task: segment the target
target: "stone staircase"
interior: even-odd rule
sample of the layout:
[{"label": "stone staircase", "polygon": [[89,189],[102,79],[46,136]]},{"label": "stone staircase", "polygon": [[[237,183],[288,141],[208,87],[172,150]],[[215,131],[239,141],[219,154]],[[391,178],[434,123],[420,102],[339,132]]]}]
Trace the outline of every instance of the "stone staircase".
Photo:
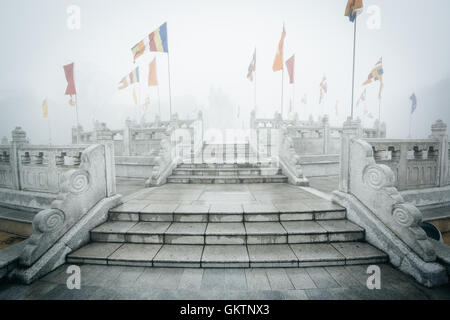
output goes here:
[{"label": "stone staircase", "polygon": [[250,147],[248,143],[238,143],[234,144],[204,144],[202,163],[198,164],[194,163],[182,163],[172,172],[172,176],[168,177],[168,183],[199,184],[232,184],[255,183],[287,183],[287,177],[283,175],[277,164],[270,157],[259,157]]},{"label": "stone staircase", "polygon": [[382,263],[387,261],[387,257],[384,253],[364,242],[364,230],[346,219],[346,210],[331,203],[319,206],[312,210],[308,207],[283,205],[255,204],[240,204],[225,206],[182,204],[151,204],[143,208],[129,202],[109,211],[109,220],[91,231],[91,243],[74,252],[67,257],[67,263],[88,264],[98,264],[159,267],[201,267],[205,268],[250,267],[300,267]]}]

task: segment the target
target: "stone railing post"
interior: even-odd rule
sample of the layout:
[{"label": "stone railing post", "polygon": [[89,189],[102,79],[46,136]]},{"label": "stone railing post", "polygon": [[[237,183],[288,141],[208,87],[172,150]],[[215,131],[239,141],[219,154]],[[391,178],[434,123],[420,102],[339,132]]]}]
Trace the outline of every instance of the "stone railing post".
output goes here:
[{"label": "stone railing post", "polygon": [[363,137],[363,132],[360,120],[352,120],[350,117],[344,122],[341,137],[341,149],[340,160],[339,183],[339,190],[348,194],[350,185],[349,186],[350,181],[349,177],[350,169],[350,145],[353,139],[357,139]]},{"label": "stone railing post", "polygon": [[329,119],[327,115],[325,115],[322,121],[323,127],[323,154],[328,154],[329,147],[330,135]]},{"label": "stone railing post", "polygon": [[438,120],[435,124],[432,125],[431,130],[432,131],[431,138],[439,139],[440,147],[439,151],[438,166],[439,169],[438,174],[438,186],[442,187],[449,184],[447,180],[449,167],[448,152],[448,143],[447,126],[442,120]]},{"label": "stone railing post", "polygon": [[11,146],[12,148],[10,158],[10,162],[12,169],[12,183],[15,190],[21,190],[20,175],[20,169],[19,162],[21,161],[18,151],[20,147],[29,143],[26,137],[26,132],[20,127],[16,127],[12,132],[12,137]]},{"label": "stone railing post", "polygon": [[130,119],[126,120],[125,125],[123,132],[123,138],[124,152],[124,156],[130,156],[131,154],[131,146],[132,140],[131,133],[131,129],[132,123]]}]

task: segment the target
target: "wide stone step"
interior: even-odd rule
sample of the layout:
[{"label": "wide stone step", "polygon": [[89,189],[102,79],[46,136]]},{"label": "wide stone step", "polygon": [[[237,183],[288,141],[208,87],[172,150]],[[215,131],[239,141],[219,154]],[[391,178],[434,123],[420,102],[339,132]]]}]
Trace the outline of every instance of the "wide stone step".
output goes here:
[{"label": "wide stone step", "polygon": [[173,204],[149,204],[151,205],[126,203],[110,210],[109,215],[109,219],[113,221],[131,221],[136,222],[140,221],[149,222],[229,222],[269,222],[327,220],[332,220],[345,219],[346,215],[345,209],[332,203],[324,203],[316,203],[311,207],[298,203],[292,204],[286,203],[272,204],[247,204],[213,205],[203,204],[193,205],[185,204],[181,205]]},{"label": "wide stone step", "polygon": [[325,244],[265,245],[191,245],[147,244],[119,243],[99,243],[93,242],[68,255],[67,259],[68,263],[157,267],[229,268],[288,267],[308,267],[346,265],[358,265],[384,263],[388,261],[387,255],[369,244],[360,242],[349,242]]},{"label": "wide stone step", "polygon": [[250,176],[171,176],[167,178],[167,183],[193,184],[242,184],[265,183],[287,183],[288,179],[285,175],[266,175],[254,176],[248,175]]},{"label": "wide stone step", "polygon": [[217,170],[226,169],[231,169],[235,168],[240,169],[240,168],[247,169],[273,168],[277,167],[269,161],[265,162],[249,163],[183,163],[178,165],[177,169],[191,168],[198,169],[213,169]]},{"label": "wide stone step", "polygon": [[250,176],[273,175],[281,175],[281,169],[275,168],[223,168],[219,169],[213,168],[175,168],[172,174],[175,176],[217,176]]},{"label": "wide stone step", "polygon": [[114,221],[105,223],[91,231],[91,240],[97,242],[114,242],[162,244],[218,244],[222,245],[245,244],[292,244],[337,242],[358,241],[364,239],[364,230],[358,226],[346,220],[328,220],[326,221],[300,221],[268,222],[205,223],[199,222],[123,222]]}]

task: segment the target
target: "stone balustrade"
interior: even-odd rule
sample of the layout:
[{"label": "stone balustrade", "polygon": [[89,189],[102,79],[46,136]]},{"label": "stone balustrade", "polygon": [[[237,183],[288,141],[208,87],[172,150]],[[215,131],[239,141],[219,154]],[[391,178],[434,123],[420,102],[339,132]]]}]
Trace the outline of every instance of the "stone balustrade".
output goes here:
[{"label": "stone balustrade", "polygon": [[[434,169],[429,172],[436,172],[433,178],[426,180],[422,178],[411,181],[411,186],[422,187],[423,183],[437,185],[436,191],[443,188],[439,176],[441,159],[448,160],[447,150],[444,154],[438,152],[441,148],[443,139],[446,147],[448,143],[445,133],[446,127],[440,120],[433,126],[431,139],[417,141],[369,140],[362,139],[362,130],[360,122],[349,119],[344,124],[342,135],[340,162],[339,191],[334,192],[333,201],[346,208],[348,219],[365,229],[367,241],[387,253],[390,258],[390,262],[404,272],[410,274],[419,282],[426,286],[436,286],[447,283],[448,279],[445,267],[436,262],[437,258],[433,243],[420,226],[422,219],[422,214],[414,204],[405,199],[396,187],[397,178],[393,168],[397,169],[399,165],[393,166],[389,161],[399,161],[403,158],[409,163],[403,170],[419,167],[422,173],[426,171],[426,167]],[[403,179],[404,171],[398,170],[398,177]]]},{"label": "stone balustrade", "polygon": [[19,127],[13,131],[11,144],[0,146],[1,159],[0,166],[0,204],[21,207],[23,202],[36,203],[41,197],[50,200],[44,205],[23,205],[26,209],[33,207],[40,210],[33,218],[33,234],[26,240],[26,244],[18,257],[18,266],[11,275],[27,283],[53,270],[65,262],[65,255],[85,244],[89,241],[89,229],[106,220],[108,210],[119,203],[120,197],[116,195],[113,148],[111,143],[87,145],[55,146],[38,146],[29,144],[24,131]]},{"label": "stone balustrade", "polygon": [[372,147],[376,163],[386,165],[393,171],[395,180],[394,185],[398,190],[424,189],[438,187],[443,187],[450,184],[448,177],[449,172],[448,139],[446,135],[446,126],[442,121],[438,121],[432,127],[432,133],[429,139],[412,140],[410,139],[401,140],[395,139],[365,139]]},{"label": "stone balustrade", "polygon": [[[292,137],[293,147],[297,154],[302,155],[315,155],[340,154],[341,135],[343,128],[335,126],[330,126],[328,116],[321,117],[315,122],[312,117],[305,121],[301,121],[296,114],[293,120],[282,120],[280,115],[277,111],[272,119],[257,119],[252,111],[250,127],[253,129],[269,128],[278,129],[286,128],[291,139]],[[384,138],[386,135],[386,127],[385,123],[380,123],[376,121],[373,128],[363,128],[363,138]]]}]

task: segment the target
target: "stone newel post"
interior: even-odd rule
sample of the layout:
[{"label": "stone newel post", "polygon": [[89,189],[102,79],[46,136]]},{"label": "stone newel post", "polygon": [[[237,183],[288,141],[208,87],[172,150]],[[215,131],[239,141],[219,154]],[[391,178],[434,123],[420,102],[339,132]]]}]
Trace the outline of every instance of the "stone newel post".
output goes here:
[{"label": "stone newel post", "polygon": [[432,131],[431,138],[439,139],[440,143],[438,166],[439,166],[438,178],[439,186],[442,187],[449,184],[447,177],[448,177],[449,164],[448,151],[448,144],[447,125],[441,120],[437,120],[435,124],[432,125],[431,130]]},{"label": "stone newel post", "polygon": [[322,120],[323,128],[323,154],[328,154],[329,146],[330,135],[329,122],[329,118],[326,114]]},{"label": "stone newel post", "polygon": [[21,127],[17,127],[11,132],[12,138],[11,144],[12,150],[10,157],[10,163],[12,167],[13,173],[13,183],[14,189],[19,190],[21,189],[20,178],[20,171],[19,164],[20,158],[19,160],[18,150],[20,147],[29,143],[28,139],[26,137],[26,133]]},{"label": "stone newel post", "polygon": [[340,160],[339,183],[339,191],[347,193],[349,192],[349,175],[351,163],[350,154],[350,145],[353,139],[363,138],[363,131],[360,120],[353,120],[349,117],[343,124],[343,130],[341,136],[341,149]]}]

